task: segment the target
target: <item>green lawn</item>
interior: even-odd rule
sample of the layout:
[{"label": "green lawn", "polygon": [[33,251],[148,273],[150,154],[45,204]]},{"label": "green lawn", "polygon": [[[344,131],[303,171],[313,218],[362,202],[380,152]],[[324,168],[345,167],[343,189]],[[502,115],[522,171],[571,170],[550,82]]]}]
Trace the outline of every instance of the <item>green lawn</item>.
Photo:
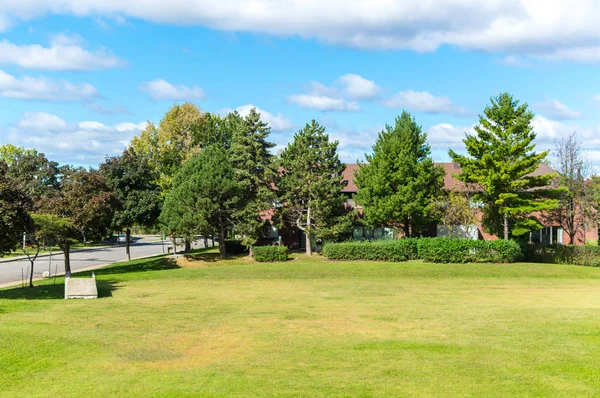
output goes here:
[{"label": "green lawn", "polygon": [[34,289],[0,289],[0,396],[8,396],[301,396],[430,396],[535,396],[592,397],[600,394],[600,268],[539,264],[496,265],[492,264],[443,265],[418,263],[350,263],[301,258],[282,264],[257,264],[244,259],[217,261],[208,254],[198,255],[204,262],[184,264],[182,269],[165,257],[119,264],[96,271],[101,299],[64,301],[62,279]]}]

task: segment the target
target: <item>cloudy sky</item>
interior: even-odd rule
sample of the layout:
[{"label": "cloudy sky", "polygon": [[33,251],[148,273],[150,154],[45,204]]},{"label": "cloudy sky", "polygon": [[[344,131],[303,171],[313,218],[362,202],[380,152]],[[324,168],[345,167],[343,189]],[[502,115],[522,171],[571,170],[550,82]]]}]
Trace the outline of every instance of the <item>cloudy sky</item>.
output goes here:
[{"label": "cloudy sky", "polygon": [[490,97],[506,90],[530,106],[536,114],[535,123],[539,148],[552,148],[555,140],[576,130],[595,166],[600,166],[600,4],[599,0],[578,0],[575,6],[566,1],[520,0],[327,0],[233,0],[220,2],[199,0],[0,0],[0,142],[36,148],[62,163],[95,165],[107,155],[118,154],[148,121],[157,122],[173,102],[192,101],[209,113],[236,109],[243,113],[256,106],[273,129],[272,140],[284,146],[298,129],[313,118],[325,125],[330,135],[339,141],[343,161],[354,162],[371,149],[378,131],[404,109],[411,111],[429,135],[436,161],[446,161],[448,147],[461,150],[464,133],[470,131]]}]

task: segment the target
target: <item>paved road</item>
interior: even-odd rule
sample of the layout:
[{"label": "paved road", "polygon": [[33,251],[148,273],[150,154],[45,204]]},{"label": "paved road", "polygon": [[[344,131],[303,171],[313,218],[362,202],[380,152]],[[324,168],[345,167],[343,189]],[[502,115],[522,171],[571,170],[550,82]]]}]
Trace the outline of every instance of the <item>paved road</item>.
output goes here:
[{"label": "paved road", "polygon": [[[107,265],[127,259],[124,245],[113,246],[115,247],[93,248],[83,250],[73,251],[70,257],[71,267],[72,271],[75,271],[95,266]],[[22,273],[26,276],[30,265],[29,261],[26,259],[16,261],[0,263],[0,285],[11,283],[21,283]],[[135,240],[131,246],[131,258],[144,257],[163,253],[163,246],[159,237],[143,237]],[[52,275],[64,273],[64,258],[61,252],[52,256],[51,263],[49,257],[41,257],[36,260],[34,267],[34,278],[41,278],[44,271],[50,271]],[[164,241],[164,252],[170,246],[168,241]],[[203,246],[203,242],[197,242],[196,247]]]}]

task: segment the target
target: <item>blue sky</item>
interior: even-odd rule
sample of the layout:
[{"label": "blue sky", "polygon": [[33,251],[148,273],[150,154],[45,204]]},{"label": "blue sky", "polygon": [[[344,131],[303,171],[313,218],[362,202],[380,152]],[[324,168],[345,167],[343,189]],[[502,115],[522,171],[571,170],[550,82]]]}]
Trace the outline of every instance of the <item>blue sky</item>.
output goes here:
[{"label": "blue sky", "polygon": [[600,17],[600,4],[594,0],[582,0],[578,7],[527,0],[477,2],[472,0],[310,2],[253,0],[216,3],[200,0],[172,0],[168,3],[155,0],[63,0],[7,1],[0,9],[0,142],[36,148],[62,163],[95,165],[107,155],[118,154],[148,121],[157,122],[174,102],[192,101],[208,112],[247,111],[251,105],[258,107],[273,127],[272,140],[284,146],[298,129],[313,118],[325,125],[331,136],[339,141],[342,160],[353,163],[371,149],[378,131],[404,109],[410,111],[429,134],[435,160],[446,161],[448,147],[461,150],[464,133],[470,131],[490,97],[506,90],[529,105],[536,114],[534,122],[540,149],[552,149],[556,140],[576,130],[594,164],[600,165],[600,34],[596,22]]}]

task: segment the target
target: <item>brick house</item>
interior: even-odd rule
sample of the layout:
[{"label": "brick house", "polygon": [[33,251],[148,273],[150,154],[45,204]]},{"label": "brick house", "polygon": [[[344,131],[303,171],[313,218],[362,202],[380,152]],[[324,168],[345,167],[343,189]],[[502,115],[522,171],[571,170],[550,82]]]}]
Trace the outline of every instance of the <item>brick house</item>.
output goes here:
[{"label": "brick house", "polygon": [[[561,226],[552,221],[548,215],[539,213],[532,215],[544,226],[541,230],[530,233],[529,238],[530,243],[549,244],[567,244],[569,239]],[[265,238],[263,244],[279,240],[283,244],[292,248],[303,248],[304,238],[302,231],[292,227],[287,227],[279,229],[273,226],[270,237]],[[444,190],[468,193],[469,192],[475,193],[477,188],[467,185],[452,176],[462,172],[457,163],[435,163],[439,167],[443,167],[445,171],[444,182]],[[453,236],[456,232],[468,239],[491,240],[499,239],[498,236],[487,233],[481,223],[482,211],[476,211],[477,222],[473,225],[453,227]],[[344,186],[340,192],[344,195],[347,208],[361,208],[354,202],[354,195],[359,191],[354,181],[354,173],[358,168],[358,164],[347,164],[343,174]],[[392,238],[394,233],[391,228],[380,227],[371,229],[361,226],[355,226],[353,236],[355,240]],[[583,246],[584,242],[598,241],[598,222],[590,222],[585,231],[579,231],[576,236],[574,244]],[[423,234],[427,236],[448,236],[450,231],[439,225],[432,225],[430,229]],[[556,172],[546,164],[541,164],[533,174],[539,176]],[[266,218],[270,218],[272,212],[262,215]]]}]

